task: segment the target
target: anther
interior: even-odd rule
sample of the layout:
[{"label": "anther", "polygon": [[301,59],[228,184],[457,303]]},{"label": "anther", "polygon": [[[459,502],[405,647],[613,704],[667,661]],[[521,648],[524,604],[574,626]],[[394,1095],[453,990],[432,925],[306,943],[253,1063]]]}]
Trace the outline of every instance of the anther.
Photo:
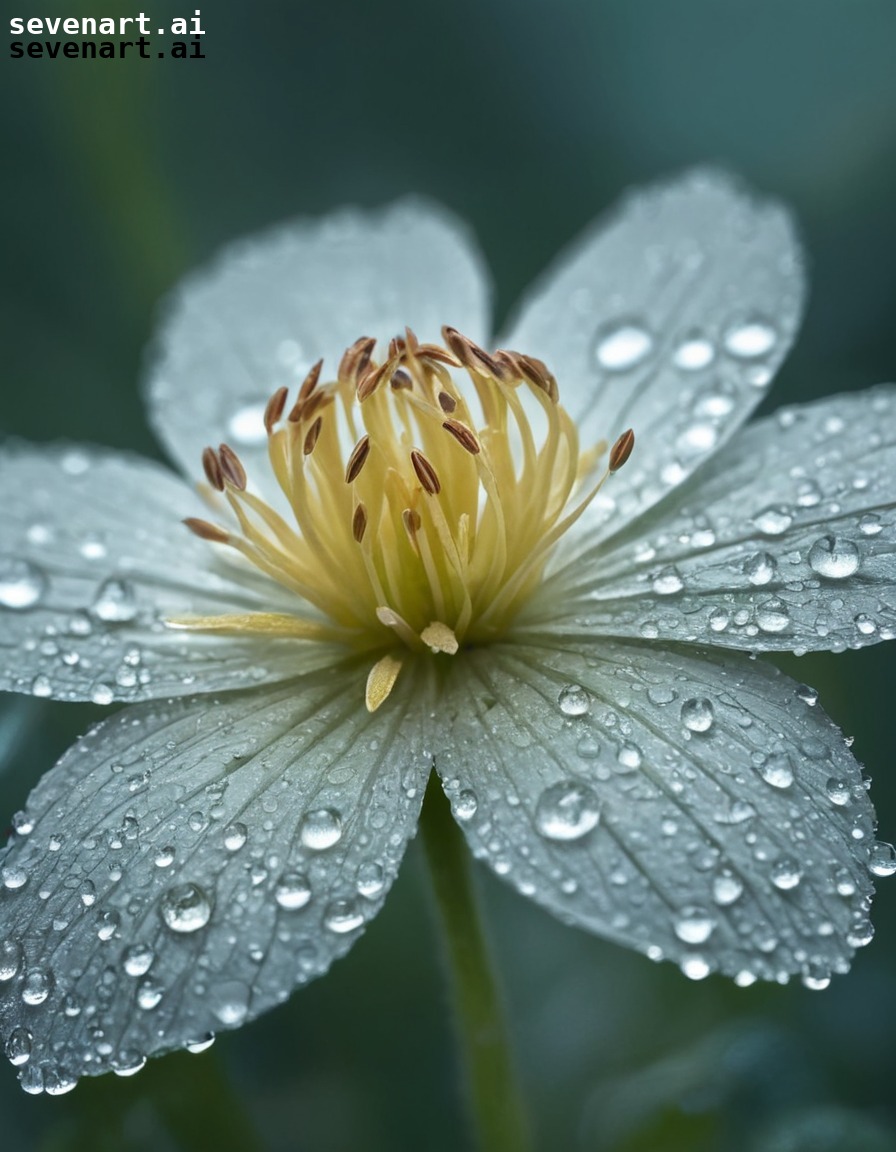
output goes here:
[{"label": "anther", "polygon": [[218,491],[223,491],[224,487],[224,478],[219,459],[217,454],[213,448],[208,447],[203,450],[202,457],[202,464],[204,472],[211,486]]},{"label": "anther", "polygon": [[617,472],[628,460],[634,447],[635,437],[632,429],[628,429],[615,442],[610,452],[608,469],[611,474]]},{"label": "anther", "polygon": [[368,519],[366,508],[363,503],[359,503],[355,509],[352,519],[352,533],[357,544],[362,542],[367,525]]},{"label": "anther", "polygon": [[453,354],[437,345],[431,344],[423,344],[415,349],[415,354],[419,360],[427,361],[444,364],[450,367],[457,368],[462,367],[462,362]]},{"label": "anther", "polygon": [[415,449],[410,454],[411,463],[423,489],[430,495],[437,495],[442,488],[437,474],[432,464],[422,453]]},{"label": "anther", "polygon": [[338,372],[338,381],[355,384],[369,365],[371,355],[377,339],[370,337],[361,337],[346,350],[340,362]]},{"label": "anther", "polygon": [[410,539],[413,541],[422,524],[421,518],[419,514],[416,510],[408,508],[403,510],[402,515],[402,520],[406,531]]},{"label": "anther", "polygon": [[456,400],[447,392],[441,391],[438,396],[438,403],[443,412],[450,414],[456,410],[457,406]]},{"label": "anther", "polygon": [[481,448],[476,437],[468,427],[459,421],[448,419],[442,423],[442,428],[449,432],[460,445],[471,455],[480,454]]},{"label": "anther", "polygon": [[299,423],[310,420],[316,411],[323,405],[332,402],[332,394],[324,390],[313,391],[306,399],[298,399],[287,418],[290,423]]},{"label": "anther", "polygon": [[298,394],[298,401],[306,400],[312,394],[318,383],[322,368],[323,360],[321,357],[311,368],[303,381]]},{"label": "anther", "polygon": [[182,521],[191,532],[202,539],[218,543],[228,543],[230,539],[229,533],[222,529],[204,520],[196,518],[187,518]]},{"label": "anther", "polygon": [[413,388],[413,380],[409,373],[402,369],[398,369],[391,375],[391,387],[395,390],[409,390]]},{"label": "anther", "polygon": [[288,394],[288,390],[286,386],[282,386],[273,393],[267,404],[264,415],[264,425],[266,430],[269,435],[273,432],[273,429],[282,416]]},{"label": "anther", "polygon": [[390,360],[377,367],[372,367],[365,373],[359,376],[356,392],[356,398],[360,404],[367,399],[378,389],[385,379],[391,375],[396,365],[395,360]]},{"label": "anther", "polygon": [[345,476],[345,482],[348,484],[352,483],[360,473],[367,459],[370,449],[369,435],[364,435],[355,446],[347,462]]},{"label": "anther", "polygon": [[555,378],[542,360],[528,355],[517,353],[510,353],[515,357],[517,366],[527,380],[549,396],[553,403],[557,403],[559,399],[559,389]]},{"label": "anther", "polygon": [[245,491],[247,483],[247,477],[244,467],[235,452],[226,444],[220,444],[218,457],[223,478],[240,491]]},{"label": "anther", "polygon": [[483,373],[498,378],[503,378],[504,373],[501,367],[490,355],[468,338],[449,326],[443,326],[442,331],[443,336],[451,349],[465,367]]},{"label": "anther", "polygon": [[303,444],[303,453],[306,457],[313,452],[321,431],[322,425],[322,417],[318,416],[307,431]]},{"label": "anther", "polygon": [[390,340],[388,352],[389,359],[403,356],[406,350],[407,345],[405,339],[399,336],[395,336]]}]

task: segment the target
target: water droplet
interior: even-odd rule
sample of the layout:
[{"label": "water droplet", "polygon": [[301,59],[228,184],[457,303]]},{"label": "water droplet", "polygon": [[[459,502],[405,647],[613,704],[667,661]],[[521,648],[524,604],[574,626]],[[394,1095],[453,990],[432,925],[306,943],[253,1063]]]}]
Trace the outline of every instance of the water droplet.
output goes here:
[{"label": "water droplet", "polygon": [[382,892],[385,886],[385,878],[382,866],[375,861],[362,863],[358,868],[356,875],[356,886],[359,894],[369,899],[375,898]]},{"label": "water droplet", "polygon": [[874,513],[867,513],[861,517],[859,524],[859,528],[862,534],[869,537],[877,535],[882,531],[882,526],[880,516]]},{"label": "water droplet", "polygon": [[204,927],[210,920],[212,909],[211,901],[202,888],[192,883],[186,883],[175,886],[164,893],[159,902],[159,910],[164,923],[173,931],[180,933],[191,933]]},{"label": "water droplet", "polygon": [[740,879],[728,870],[724,870],[714,878],[712,886],[713,899],[719,906],[727,906],[735,902],[741,895],[743,891],[743,885]]},{"label": "water droplet", "polygon": [[587,714],[590,709],[590,697],[586,690],[577,684],[571,684],[566,686],[560,691],[558,699],[560,710],[565,716],[576,717]]},{"label": "water droplet", "polygon": [[681,708],[681,720],[684,726],[691,731],[701,733],[706,732],[712,727],[714,719],[714,709],[711,701],[707,698],[693,698],[684,702]]},{"label": "water droplet", "polygon": [[243,405],[234,412],[229,419],[227,426],[229,435],[235,443],[246,446],[263,444],[267,438],[267,434],[264,423],[265,404],[261,402],[252,402]]},{"label": "water droplet", "polygon": [[51,682],[46,675],[38,674],[32,681],[30,687],[32,695],[44,698],[52,696],[53,690]]},{"label": "water droplet", "polygon": [[819,575],[829,579],[844,579],[854,574],[859,567],[859,556],[858,549],[851,541],[830,535],[826,535],[815,541],[808,553],[808,561],[811,568]]},{"label": "water droplet", "polygon": [[26,610],[38,604],[47,587],[47,578],[37,567],[26,561],[10,557],[2,557],[0,561],[0,607],[12,610]]},{"label": "water droplet", "polygon": [[640,748],[636,745],[632,743],[625,743],[621,745],[617,754],[617,762],[624,770],[634,770],[640,768],[642,761],[642,754]]},{"label": "water droplet", "polygon": [[796,693],[799,699],[803,701],[808,707],[814,707],[818,704],[819,694],[817,690],[807,685],[803,684],[797,688]]},{"label": "water droplet", "polygon": [[120,1077],[129,1077],[144,1069],[148,1058],[135,1051],[124,1050],[118,1054],[111,1063],[113,1072]]},{"label": "water droplet", "polygon": [[875,876],[884,877],[892,875],[896,870],[896,850],[893,845],[887,842],[879,841],[872,844],[869,853],[868,868]]},{"label": "water droplet", "polygon": [[5,982],[10,980],[17,974],[21,960],[21,947],[16,941],[6,940],[0,942],[0,982]]},{"label": "water droplet", "polygon": [[233,980],[223,982],[214,986],[209,993],[209,1004],[212,1011],[220,1022],[228,1027],[235,1027],[242,1023],[247,1017],[249,1010],[250,988],[241,981]]},{"label": "water droplet", "polygon": [[175,848],[172,846],[163,846],[156,854],[154,862],[157,867],[164,868],[171,866],[175,858]]},{"label": "water droplet", "polygon": [[535,824],[540,834],[551,841],[570,841],[579,839],[598,825],[600,814],[597,796],[589,786],[572,780],[563,780],[549,787],[542,792],[537,802],[535,813]]},{"label": "water droplet", "polygon": [[100,682],[92,686],[90,695],[93,702],[104,706],[110,704],[114,701],[115,696],[113,689],[107,684]]},{"label": "water droplet", "polygon": [[275,898],[278,905],[285,910],[297,910],[305,906],[311,898],[311,889],[307,877],[298,871],[289,871],[283,873],[277,882],[275,889]]},{"label": "water droplet", "polygon": [[192,1054],[199,1054],[205,1051],[211,1047],[215,1040],[214,1033],[209,1032],[204,1035],[191,1041],[185,1043],[184,1047]]},{"label": "water droplet", "polygon": [[792,765],[786,753],[772,753],[762,759],[758,766],[758,773],[764,781],[774,787],[782,789],[788,788],[793,784],[794,776]]},{"label": "water droplet", "polygon": [[673,925],[676,936],[684,943],[695,945],[704,943],[708,940],[715,927],[715,919],[705,910],[698,907],[689,907],[682,910],[676,918]]},{"label": "water droplet", "polygon": [[120,914],[115,911],[107,911],[102,915],[99,926],[97,930],[97,935],[100,940],[107,941],[113,938],[120,927],[121,919]]},{"label": "water droplet", "polygon": [[851,799],[851,789],[849,783],[845,780],[833,777],[828,779],[826,786],[826,793],[829,800],[834,804],[838,806],[844,806],[850,803]]},{"label": "water droplet", "polygon": [[224,845],[227,850],[231,852],[239,851],[246,843],[248,836],[248,831],[246,825],[240,822],[234,822],[224,829],[223,836]]},{"label": "water droplet", "polygon": [[301,823],[300,834],[301,841],[306,847],[316,851],[323,851],[333,846],[340,840],[342,833],[342,823],[340,814],[336,810],[329,808],[310,811],[306,814]]},{"label": "water droplet", "polygon": [[696,981],[704,979],[711,973],[712,969],[710,963],[703,957],[699,955],[691,955],[686,957],[681,961],[680,968],[683,974],[688,978]]},{"label": "water droplet", "polygon": [[789,509],[782,505],[774,505],[764,509],[755,516],[752,521],[757,530],[768,536],[780,536],[790,527],[793,521],[793,516]]},{"label": "water droplet", "polygon": [[354,900],[346,899],[334,900],[328,907],[324,919],[325,926],[337,934],[344,934],[359,928],[364,922],[364,917]]},{"label": "water droplet", "polygon": [[685,371],[699,371],[709,366],[715,358],[715,349],[713,345],[705,336],[695,332],[687,335],[678,346],[673,355],[673,361],[676,367]]},{"label": "water droplet", "polygon": [[21,888],[26,884],[28,877],[27,872],[19,865],[5,865],[0,871],[0,878],[4,887],[9,890],[14,891]]},{"label": "water droplet", "polygon": [[137,1001],[138,1005],[141,1009],[149,1011],[156,1007],[159,1003],[165,990],[161,984],[151,978],[147,978],[140,983],[137,992]]},{"label": "water droplet", "polygon": [[107,554],[107,549],[105,544],[101,537],[95,533],[89,533],[84,539],[79,546],[79,552],[85,559],[92,560],[100,560],[105,558]]},{"label": "water droplet", "polygon": [[6,1040],[5,1053],[8,1060],[15,1066],[21,1066],[27,1063],[31,1055],[33,1035],[27,1028],[20,1026],[13,1029]]},{"label": "water droplet", "polygon": [[671,565],[662,569],[653,577],[652,588],[658,595],[672,595],[681,591],[684,585],[678,570]]},{"label": "water droplet", "polygon": [[123,967],[128,976],[137,977],[145,975],[151,966],[155,958],[152,948],[144,944],[135,944],[126,949],[123,955]]},{"label": "water droplet", "polygon": [[847,942],[851,947],[858,948],[867,946],[872,941],[875,929],[868,918],[860,917],[852,926],[847,935]]},{"label": "water droplet", "polygon": [[91,605],[91,611],[96,618],[108,623],[122,623],[132,621],[137,613],[137,596],[133,585],[128,581],[115,578],[106,579],[99,587]]},{"label": "water droplet", "polygon": [[773,884],[779,889],[785,891],[796,888],[802,877],[802,872],[796,860],[790,857],[782,857],[773,865],[771,876]]},{"label": "water droplet", "polygon": [[711,611],[708,620],[710,628],[713,632],[722,632],[728,627],[730,620],[729,612],[723,608],[717,607]]},{"label": "water droplet", "polygon": [[596,339],[596,358],[599,366],[608,371],[621,372],[632,369],[645,360],[653,349],[653,338],[643,326],[631,321],[613,323],[599,332]]},{"label": "water droplet", "polygon": [[725,350],[732,356],[738,359],[749,360],[761,358],[769,354],[777,342],[777,332],[769,321],[758,315],[738,320],[731,324],[726,331],[723,338]]},{"label": "water droplet", "polygon": [[456,819],[462,821],[466,821],[472,818],[476,813],[478,806],[478,800],[475,794],[472,790],[462,790],[453,798],[451,804],[452,812]]},{"label": "water droplet", "polygon": [[769,598],[757,606],[755,614],[756,623],[762,632],[771,633],[778,633],[784,631],[790,623],[790,619],[787,607],[779,598]]},{"label": "water droplet", "polygon": [[24,1003],[34,1006],[41,1004],[48,998],[52,985],[52,980],[49,974],[39,969],[34,969],[27,974],[23,982],[21,993],[21,997]]},{"label": "water droplet", "polygon": [[744,563],[743,570],[750,584],[760,586],[767,584],[776,576],[776,561],[767,553],[761,552],[748,557]]},{"label": "water droplet", "polygon": [[807,967],[801,976],[801,980],[803,984],[808,990],[819,991],[826,989],[831,984],[831,977],[828,971],[819,964],[815,964]]}]

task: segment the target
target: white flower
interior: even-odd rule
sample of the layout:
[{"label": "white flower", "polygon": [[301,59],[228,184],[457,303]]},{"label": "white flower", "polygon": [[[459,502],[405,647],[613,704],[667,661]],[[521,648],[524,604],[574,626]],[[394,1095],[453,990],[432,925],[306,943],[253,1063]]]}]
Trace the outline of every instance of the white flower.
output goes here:
[{"label": "white flower", "polygon": [[487,353],[488,291],[470,236],[442,211],[420,202],[291,225],[235,247],[182,288],[164,325],[147,396],[156,431],[190,478],[203,457],[208,482],[198,492],[153,463],[97,449],[6,447],[1,458],[0,687],[63,699],[131,703],[75,745],[34,790],[0,866],[0,1036],[28,1091],[65,1091],[81,1074],[136,1070],[148,1054],[197,1043],[278,1003],[346,951],[381,905],[414,829],[433,764],[476,856],[556,915],[701,977],[717,970],[743,983],[796,975],[821,988],[869,938],[870,874],[894,870],[892,849],[874,842],[874,819],[859,766],[811,691],[749,656],[756,651],[842,650],[892,638],[895,628],[896,390],[887,387],[786,410],[742,429],[793,339],[803,306],[803,265],[788,214],[715,173],[698,173],[635,196],[580,242],[524,303],[502,344],[520,354]]}]

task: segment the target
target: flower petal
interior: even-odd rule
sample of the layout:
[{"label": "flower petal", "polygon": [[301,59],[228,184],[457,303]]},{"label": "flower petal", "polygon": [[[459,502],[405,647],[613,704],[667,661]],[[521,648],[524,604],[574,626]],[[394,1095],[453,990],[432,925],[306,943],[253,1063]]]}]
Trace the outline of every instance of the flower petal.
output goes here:
[{"label": "flower petal", "polygon": [[862,393],[829,398],[810,405],[788,408],[746,429],[723,454],[678,494],[673,507],[664,507],[607,543],[586,550],[564,572],[543,587],[530,612],[552,630],[651,637],[754,650],[838,650],[861,647],[896,636],[896,387],[886,386]]},{"label": "flower petal", "polygon": [[471,654],[465,670],[459,667],[444,707],[454,722],[449,743],[435,749],[436,765],[472,847],[496,872],[561,918],[649,954],[676,961],[693,978],[717,970],[747,983],[756,978],[784,980],[799,973],[814,987],[847,968],[853,949],[871,938],[866,914],[872,889],[867,871],[875,822],[859,768],[834,724],[800,697],[797,686],[773,668],[738,656],[691,654],[611,641],[563,651],[511,645]]},{"label": "flower petal", "polygon": [[2,855],[0,902],[0,1040],[24,1062],[23,1079],[28,1091],[58,1091],[81,1075],[136,1070],[145,1056],[198,1042],[215,1030],[234,1027],[287,998],[295,987],[322,973],[351,946],[384,899],[415,826],[432,761],[417,737],[419,720],[408,714],[407,696],[371,718],[360,703],[364,670],[343,666],[264,693],[229,694],[211,704],[197,700],[147,704],[128,709],[93,730],[39,783],[17,825],[21,834]]},{"label": "flower petal", "polygon": [[378,212],[344,211],[316,220],[299,220],[230,246],[213,265],[186,280],[174,296],[158,344],[158,359],[148,377],[150,416],[161,439],[187,474],[196,474],[203,447],[226,440],[238,450],[251,476],[268,472],[263,414],[266,401],[279,386],[297,387],[318,358],[326,357],[325,376],[333,377],[343,350],[363,335],[386,342],[409,326],[424,340],[439,340],[441,324],[453,324],[476,340],[485,340],[489,321],[488,278],[472,236],[450,212],[423,200],[407,199]]},{"label": "flower petal", "polygon": [[586,521],[618,524],[647,508],[680,483],[725,442],[763,397],[767,386],[793,340],[803,310],[804,282],[800,249],[789,214],[774,201],[757,200],[726,174],[700,170],[629,196],[613,214],[586,232],[534,287],[504,343],[544,359],[557,378],[563,404],[579,424],[583,443],[614,439],[629,427],[635,430],[636,450],[603,499],[593,504]]},{"label": "flower petal", "polygon": [[176,476],[150,461],[96,449],[7,447],[0,454],[0,492],[0,688],[71,700],[134,700],[244,687],[263,681],[280,680],[337,658],[330,646],[256,637],[186,635],[166,627],[163,620],[197,613],[295,611],[300,602],[267,578],[229,562],[215,546],[192,535],[180,521],[184,515],[203,509],[198,499]]}]

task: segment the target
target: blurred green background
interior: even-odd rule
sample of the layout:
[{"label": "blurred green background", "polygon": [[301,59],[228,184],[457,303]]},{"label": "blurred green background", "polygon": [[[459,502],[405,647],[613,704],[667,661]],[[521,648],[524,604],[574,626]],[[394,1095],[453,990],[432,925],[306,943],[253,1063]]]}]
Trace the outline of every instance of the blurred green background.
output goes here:
[{"label": "blurred green background", "polygon": [[[625,187],[703,160],[722,163],[795,206],[812,260],[812,298],[803,336],[780,376],[773,406],[893,379],[896,370],[896,7],[891,0],[460,0],[439,6],[412,0],[216,0],[203,6],[205,61],[5,60],[0,73],[3,247],[1,432],[40,440],[89,440],[160,454],[145,425],[136,383],[157,300],[186,270],[231,238],[296,213],[316,213],[346,202],[378,204],[410,190],[431,194],[470,220],[494,271],[499,319],[550,255]],[[896,883],[883,882],[875,913],[877,939],[826,993],[766,986],[740,990],[715,977],[701,984],[559,924],[482,873],[481,888],[540,1148],[605,1152],[858,1152],[896,1149],[896,972]],[[130,1081],[104,1077],[59,1100],[24,1096],[10,1067],[0,1068],[0,1129],[10,1150],[200,1150],[462,1150],[468,1145],[422,855],[415,845],[384,911],[350,956],[284,1008],[220,1040],[206,1055],[166,1057]],[[896,837],[893,710],[896,650],[784,661],[799,679],[814,684],[872,774],[883,839]],[[20,808],[33,782],[100,710],[5,698],[0,704],[0,812]],[[51,4],[46,15],[130,14],[137,3]],[[195,5],[145,0],[152,21],[191,14]]]}]

